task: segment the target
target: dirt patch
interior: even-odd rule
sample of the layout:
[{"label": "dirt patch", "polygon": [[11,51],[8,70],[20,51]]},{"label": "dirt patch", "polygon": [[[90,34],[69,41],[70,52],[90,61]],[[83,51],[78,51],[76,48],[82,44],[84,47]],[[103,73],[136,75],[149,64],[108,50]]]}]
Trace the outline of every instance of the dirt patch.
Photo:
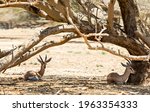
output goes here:
[{"label": "dirt patch", "polygon": [[123,95],[149,95],[150,93],[150,87],[137,86],[129,85],[110,85],[106,84],[106,82],[102,80],[104,78],[102,77],[80,77],[82,76],[75,77],[71,77],[53,76],[47,76],[41,81],[35,82],[23,81],[21,80],[16,83],[6,85],[0,85],[0,94],[17,94],[34,95],[32,94],[38,95],[42,94],[61,95],[92,95],[114,95],[118,94]]}]

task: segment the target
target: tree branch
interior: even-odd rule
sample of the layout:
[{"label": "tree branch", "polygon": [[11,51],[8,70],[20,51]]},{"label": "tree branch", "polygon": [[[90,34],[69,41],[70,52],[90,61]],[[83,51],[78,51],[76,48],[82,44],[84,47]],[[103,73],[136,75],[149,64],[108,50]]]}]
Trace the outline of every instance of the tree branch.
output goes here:
[{"label": "tree branch", "polygon": [[25,53],[29,52],[30,50],[31,49],[40,42],[46,37],[50,35],[57,34],[63,32],[75,32],[75,31],[72,25],[59,25],[55,27],[50,27],[45,29],[42,31],[37,35],[36,34],[34,39],[33,39],[28,43],[21,45],[18,46],[16,50],[13,51],[13,58],[12,60],[12,56],[9,55],[4,57],[5,58],[0,59],[0,71],[3,71],[4,70],[11,65],[13,65],[16,61],[17,60],[22,57]]},{"label": "tree branch", "polygon": [[47,19],[50,20],[52,19],[42,10],[40,10],[40,9],[33,6],[28,2],[12,2],[10,3],[4,4],[0,4],[0,8],[14,7],[18,8],[22,8],[34,14]]},{"label": "tree branch", "polygon": [[138,31],[135,31],[135,33],[136,37],[140,38],[149,48],[150,50],[150,37],[145,37],[147,36],[141,35],[143,34]]},{"label": "tree branch", "polygon": [[104,45],[100,47],[99,46],[97,47],[92,47],[88,49],[93,50],[102,50],[110,53],[117,56],[127,59],[134,61],[149,61],[150,60],[150,56],[149,55],[137,56],[133,55],[129,55],[123,54],[120,50],[116,51],[112,49],[114,48],[110,48],[106,47]]},{"label": "tree branch", "polygon": [[13,50],[1,50],[0,48],[0,58],[2,58],[10,54],[10,52],[11,54]]},{"label": "tree branch", "polygon": [[47,48],[58,46],[66,43],[70,40],[72,39],[79,38],[78,36],[74,35],[70,35],[72,34],[65,36],[60,40],[58,41],[52,41],[44,43],[43,45],[37,46],[34,48],[29,51],[31,52],[28,52],[21,57],[21,59],[19,58],[15,63],[8,67],[9,68],[16,66],[27,60],[37,54],[45,50],[45,49],[49,49]]},{"label": "tree branch", "polygon": [[52,20],[59,22],[67,22],[66,18],[62,15],[60,11],[55,8],[57,7],[53,7],[52,4],[46,3],[48,2],[43,3],[42,1],[38,1],[40,2],[36,2],[32,4],[34,6],[44,11],[45,13],[46,11],[46,13],[51,19]]},{"label": "tree branch", "polygon": [[[139,61],[140,60],[145,61],[149,61],[150,57],[149,55],[143,56],[138,56],[128,55],[124,55],[119,52],[113,51],[113,50],[106,47],[105,48],[101,41],[101,40],[103,36],[107,36],[109,35],[104,33],[103,35],[103,30],[99,33],[93,33],[87,34],[83,34],[79,29],[73,22],[70,16],[69,15],[68,9],[66,8],[67,13],[67,17],[69,21],[74,27],[74,28],[79,35],[84,39],[84,41],[88,47],[88,49],[95,50],[103,50],[108,52],[117,56],[119,56],[126,59],[134,60]],[[88,37],[92,37],[90,36],[94,37],[98,37],[97,36],[100,38],[96,40],[102,45],[102,47],[95,47],[97,48],[91,46],[90,43],[88,41]]]}]

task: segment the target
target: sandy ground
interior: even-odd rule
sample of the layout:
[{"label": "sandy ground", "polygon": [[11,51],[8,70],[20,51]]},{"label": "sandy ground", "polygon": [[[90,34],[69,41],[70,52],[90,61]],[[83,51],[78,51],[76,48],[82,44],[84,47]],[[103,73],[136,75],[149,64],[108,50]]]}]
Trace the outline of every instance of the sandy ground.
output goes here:
[{"label": "sandy ground", "polygon": [[[84,44],[82,39],[74,39],[63,45],[51,48],[48,49],[40,54],[40,55],[44,57],[47,53],[48,57],[52,57],[52,60],[47,66],[45,75],[64,75],[69,76],[67,75],[80,76],[104,76],[108,74],[112,71],[115,71],[121,74],[124,70],[124,66],[123,68],[120,63],[126,61],[121,58],[115,56],[103,51],[94,51],[88,50],[86,45]],[[1,30],[0,33],[0,48],[3,49],[11,49],[13,45],[14,46],[29,42],[29,41],[32,37],[37,31],[38,33],[39,29],[14,29],[12,30]],[[19,73],[21,72],[25,72],[29,70],[37,69],[38,70],[40,65],[36,59],[39,56],[37,55],[22,64],[21,66],[17,67],[7,70],[6,74],[11,74],[15,72]],[[42,42],[44,42],[47,40],[59,38],[63,35],[61,34],[59,35],[53,35],[49,37],[45,38],[47,39]],[[93,45],[96,44],[93,42],[89,42]]]},{"label": "sandy ground", "polygon": [[[84,44],[82,39],[74,39],[63,45],[47,49],[43,52],[40,53],[41,56],[48,55],[48,57],[52,57],[52,62],[48,63],[45,74],[42,81],[36,82],[32,82],[18,81],[15,83],[5,84],[7,83],[0,83],[0,94],[150,94],[150,86],[142,87],[144,86],[122,85],[108,85],[105,80],[107,75],[112,72],[116,72],[122,74],[125,68],[121,66],[121,62],[125,63],[125,60],[121,58],[115,56],[103,51],[94,51],[88,50],[86,45]],[[29,42],[29,38],[30,40],[36,32],[37,32],[42,28],[38,28],[34,29],[20,29],[0,30],[0,49],[9,49],[13,47],[11,46],[16,46],[21,44],[25,42]],[[40,65],[36,59],[38,56],[38,54],[27,61],[22,63],[21,65],[7,70],[5,74],[1,74],[1,78],[8,77],[21,76],[16,74],[22,74],[29,70],[39,70]],[[59,38],[63,35],[61,34],[53,36],[47,37],[44,41]],[[93,45],[96,44],[93,42],[89,42]],[[117,49],[119,47],[113,46]],[[121,50],[125,51],[124,49],[120,48]]]}]

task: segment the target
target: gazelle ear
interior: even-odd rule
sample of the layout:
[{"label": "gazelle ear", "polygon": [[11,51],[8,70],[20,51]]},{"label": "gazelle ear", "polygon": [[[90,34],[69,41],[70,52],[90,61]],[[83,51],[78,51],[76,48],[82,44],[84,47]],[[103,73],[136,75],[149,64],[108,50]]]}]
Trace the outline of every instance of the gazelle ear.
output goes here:
[{"label": "gazelle ear", "polygon": [[121,63],[122,66],[127,67],[127,65],[123,63]]}]

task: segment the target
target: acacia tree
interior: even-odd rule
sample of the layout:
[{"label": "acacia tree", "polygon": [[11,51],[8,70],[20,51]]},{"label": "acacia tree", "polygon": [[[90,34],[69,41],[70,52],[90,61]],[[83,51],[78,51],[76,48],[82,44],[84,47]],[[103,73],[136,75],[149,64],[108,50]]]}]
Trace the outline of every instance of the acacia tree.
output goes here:
[{"label": "acacia tree", "polygon": [[[119,4],[121,14],[123,23],[123,29],[120,23],[115,23],[114,14],[114,5],[116,0],[110,0],[108,7],[102,0],[98,0],[94,2],[90,2],[93,0],[37,0],[33,1],[27,0],[18,0],[14,1],[10,0],[3,1],[1,0],[0,4],[0,8],[13,7],[21,8],[46,19],[55,21],[61,23],[58,25],[53,27],[49,27],[42,30],[37,34],[27,43],[18,46],[10,50],[4,51],[0,50],[0,72],[4,71],[9,68],[16,66],[27,60],[31,57],[35,55],[48,48],[64,44],[72,39],[79,38],[83,38],[85,43],[90,50],[103,50],[126,59],[131,60],[132,66],[136,72],[134,75],[130,75],[129,80],[128,78],[128,83],[139,84],[143,83],[149,75],[150,63],[149,65],[150,59],[150,41],[148,29],[146,25],[142,21],[139,17],[139,13],[137,5],[134,0],[117,0]],[[51,35],[54,35],[63,32],[67,32],[68,34],[63,36],[62,40],[56,41],[51,41],[47,42],[42,45],[38,45],[43,39]],[[106,47],[103,43],[111,43],[122,47],[128,50],[129,54],[127,55],[122,52],[118,50],[114,50],[111,48]],[[95,47],[90,45],[89,41],[95,41],[99,43],[99,46]]]}]

